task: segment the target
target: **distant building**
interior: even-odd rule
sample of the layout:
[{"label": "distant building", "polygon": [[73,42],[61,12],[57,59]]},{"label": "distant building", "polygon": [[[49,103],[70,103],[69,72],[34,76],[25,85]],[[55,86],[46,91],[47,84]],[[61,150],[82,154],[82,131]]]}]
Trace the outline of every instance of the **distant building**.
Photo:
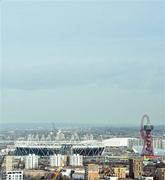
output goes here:
[{"label": "distant building", "polygon": [[72,179],[77,180],[84,180],[84,174],[82,173],[75,173],[72,175]]},{"label": "distant building", "polygon": [[6,164],[5,162],[6,168],[6,173],[8,171],[12,171],[13,169],[13,156],[6,156]]},{"label": "distant building", "polygon": [[162,149],[165,149],[165,139],[163,139],[162,142]]},{"label": "distant building", "polygon": [[6,176],[6,180],[23,180],[23,171],[7,171]]},{"label": "distant building", "polygon": [[126,178],[126,167],[114,167],[112,168],[115,176],[119,178]]},{"label": "distant building", "polygon": [[153,140],[153,146],[154,148],[158,148],[162,149],[162,140],[164,139],[156,138],[154,139]]},{"label": "distant building", "polygon": [[29,155],[25,157],[25,169],[34,169],[38,168],[38,156],[37,156],[34,154],[29,154]]},{"label": "distant building", "polygon": [[63,155],[59,154],[56,155],[55,153],[54,155],[50,156],[50,166],[53,167],[57,167],[62,166],[66,163],[67,159],[67,157]]},{"label": "distant building", "polygon": [[[153,147],[156,149],[164,149],[165,147],[165,139],[159,138],[153,138]],[[143,146],[143,140],[140,138],[131,138],[133,139],[129,139],[128,142],[128,147],[131,148],[135,146]]]},{"label": "distant building", "polygon": [[76,166],[74,167],[79,166],[83,166],[83,156],[82,156],[78,154],[74,154],[69,157],[70,161],[69,159],[69,164],[72,166]]},{"label": "distant building", "polygon": [[73,173],[71,174],[71,178],[75,180],[84,180],[85,176],[85,172],[84,168],[80,169],[75,169]]},{"label": "distant building", "polygon": [[143,176],[139,179],[142,180],[153,180],[153,177],[147,177]]},{"label": "distant building", "polygon": [[85,180],[99,180],[99,166],[96,164],[87,164],[89,165],[85,166]]},{"label": "distant building", "polygon": [[137,159],[129,159],[129,176],[132,178],[136,179],[142,176],[143,170],[143,162],[141,158]]},{"label": "distant building", "polygon": [[104,179],[107,180],[119,180],[119,178],[117,177],[105,176]]},{"label": "distant building", "polygon": [[156,175],[157,173],[157,178],[160,180],[165,180],[165,168],[157,168],[157,172]]},{"label": "distant building", "polygon": [[[143,175],[147,177],[154,177],[156,169],[156,166],[151,164],[147,164],[149,165],[145,165],[143,168]],[[144,163],[144,162],[143,161],[143,163]]]}]

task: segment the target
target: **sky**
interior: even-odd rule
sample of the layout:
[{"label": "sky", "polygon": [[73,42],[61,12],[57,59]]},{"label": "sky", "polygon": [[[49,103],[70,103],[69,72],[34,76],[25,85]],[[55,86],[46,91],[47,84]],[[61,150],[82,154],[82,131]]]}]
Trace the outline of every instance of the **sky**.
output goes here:
[{"label": "sky", "polygon": [[165,40],[165,12],[163,0],[88,0],[51,0],[47,1],[41,0],[4,0],[0,1],[1,35],[0,52],[1,50],[1,81],[0,86],[1,90],[0,123],[52,123],[85,123],[119,125],[128,124],[139,125],[142,116],[145,112],[150,116],[151,122],[155,124],[165,124]]}]

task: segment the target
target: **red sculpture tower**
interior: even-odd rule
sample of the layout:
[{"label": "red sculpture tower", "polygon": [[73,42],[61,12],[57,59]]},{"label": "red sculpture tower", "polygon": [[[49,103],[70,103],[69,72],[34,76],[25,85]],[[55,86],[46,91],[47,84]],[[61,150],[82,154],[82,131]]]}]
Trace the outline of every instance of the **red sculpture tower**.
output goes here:
[{"label": "red sculpture tower", "polygon": [[[143,140],[144,141],[143,146],[142,152],[141,155],[144,156],[152,156],[154,155],[153,144],[153,140],[152,135],[151,133],[154,127],[155,126],[151,125],[149,117],[146,113],[145,115],[143,115],[141,122],[141,126],[140,133]],[[146,124],[144,124],[144,122],[146,119]]]}]

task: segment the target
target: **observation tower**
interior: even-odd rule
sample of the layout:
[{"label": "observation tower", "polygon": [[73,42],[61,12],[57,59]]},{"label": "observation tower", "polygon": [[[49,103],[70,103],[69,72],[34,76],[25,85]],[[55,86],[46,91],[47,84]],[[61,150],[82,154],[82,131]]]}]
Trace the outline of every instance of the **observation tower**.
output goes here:
[{"label": "observation tower", "polygon": [[[152,156],[154,155],[153,144],[153,140],[152,133],[151,133],[154,127],[155,126],[151,125],[149,116],[146,114],[144,114],[141,120],[141,126],[140,133],[142,138],[144,142],[143,143],[143,147],[141,155],[144,156]],[[144,123],[145,121],[146,119],[146,123]]]}]

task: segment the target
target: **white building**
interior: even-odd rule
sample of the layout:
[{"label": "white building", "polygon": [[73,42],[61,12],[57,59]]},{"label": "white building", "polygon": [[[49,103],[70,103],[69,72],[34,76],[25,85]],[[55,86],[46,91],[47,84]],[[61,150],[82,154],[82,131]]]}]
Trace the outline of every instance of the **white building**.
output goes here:
[{"label": "white building", "polygon": [[105,176],[105,178],[104,176],[105,180],[119,180],[119,178],[117,177]]},{"label": "white building", "polygon": [[6,156],[6,171],[12,171],[13,169],[13,156]]},{"label": "white building", "polygon": [[[165,139],[159,138],[153,138],[153,148],[158,149],[156,148],[161,149],[165,149]],[[144,141],[142,140],[144,139],[138,138],[131,138],[133,139],[129,139],[128,143],[128,147],[131,148],[134,146],[143,146]]]},{"label": "white building", "polygon": [[38,159],[39,157],[34,154],[29,154],[29,155],[25,157],[25,169],[34,169],[38,168]]},{"label": "white building", "polygon": [[68,163],[72,166],[83,166],[83,156],[82,156],[78,154],[74,154],[70,156],[70,163]]},{"label": "white building", "polygon": [[154,148],[158,148],[162,149],[162,143],[163,139],[162,139],[157,138],[153,139],[153,146]]},{"label": "white building", "polygon": [[102,142],[105,147],[129,147],[131,143],[134,143],[131,141],[135,141],[135,138],[112,138],[108,139],[104,139]]},{"label": "white building", "polygon": [[7,171],[6,176],[6,180],[23,180],[23,171]]},{"label": "white building", "polygon": [[143,176],[139,179],[142,180],[153,180],[153,177],[145,177]]},{"label": "white building", "polygon": [[55,153],[54,155],[50,156],[50,166],[52,167],[56,166],[55,167],[63,166],[66,162],[66,156],[59,154],[56,155]]},{"label": "white building", "polygon": [[162,149],[165,149],[165,139],[163,139],[162,142]]}]

